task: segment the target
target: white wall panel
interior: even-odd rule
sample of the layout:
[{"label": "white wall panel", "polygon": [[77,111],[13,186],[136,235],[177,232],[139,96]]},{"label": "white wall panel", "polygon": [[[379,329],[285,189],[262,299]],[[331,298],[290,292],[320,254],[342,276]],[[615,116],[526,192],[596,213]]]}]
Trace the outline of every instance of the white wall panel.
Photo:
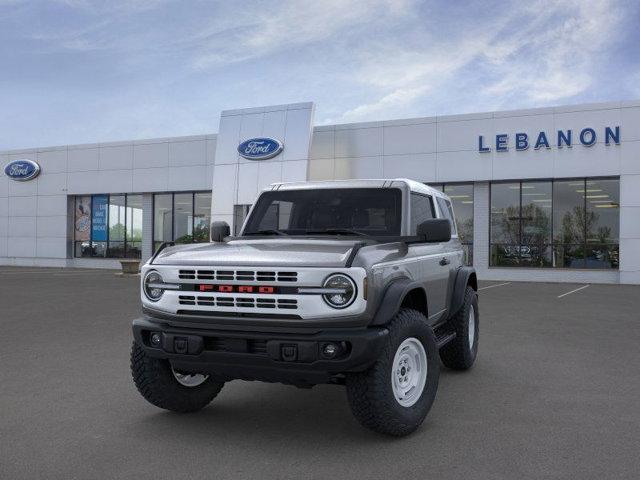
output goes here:
[{"label": "white wall panel", "polygon": [[469,181],[474,180],[487,180],[491,178],[492,168],[492,160],[490,155],[483,155],[476,152],[462,151],[453,151],[451,152],[439,152],[437,158],[437,181],[442,182]]},{"label": "white wall panel", "polygon": [[614,145],[606,146],[602,144],[598,144],[591,147],[587,147],[580,145],[575,146],[571,148],[566,148],[555,150],[553,175],[555,178],[564,177],[589,176],[600,176],[619,175],[621,159],[619,146]]},{"label": "white wall panel", "polygon": [[324,180],[330,180],[334,179],[335,160],[332,158],[330,159],[318,159],[309,161],[309,172],[308,176],[309,180],[319,181]]},{"label": "white wall panel", "polygon": [[284,136],[285,148],[282,153],[282,160],[286,161],[291,160],[303,160],[308,161],[311,138],[314,109],[313,104],[309,104],[309,108],[299,109],[287,110],[286,115],[285,138]]},{"label": "white wall panel", "polygon": [[37,195],[37,181],[32,180],[30,181],[20,181],[8,180],[8,196],[33,196]]},{"label": "white wall panel", "polygon": [[104,193],[99,175],[99,171],[85,171],[81,172],[68,172],[67,183],[68,194],[72,195],[98,193]]},{"label": "white wall panel", "polygon": [[44,173],[38,176],[36,182],[38,195],[50,195],[65,194],[67,191],[67,172],[61,173]]},{"label": "white wall panel", "polygon": [[[620,197],[621,205],[626,206],[631,206],[640,207],[640,174],[636,175],[623,175],[620,179]],[[636,220],[640,225],[640,217]]]},{"label": "white wall panel", "polygon": [[437,158],[435,153],[430,153],[426,154],[394,155],[385,155],[383,159],[383,178],[409,178],[417,181],[426,182],[434,182],[437,178],[436,167],[437,169]]},{"label": "white wall panel", "polygon": [[238,167],[238,188],[236,200],[237,204],[252,204],[257,194],[258,178],[258,163],[253,162],[251,163],[241,163]]},{"label": "white wall panel", "polygon": [[126,145],[106,146],[101,146],[100,151],[99,166],[100,170],[121,170],[133,168],[133,144],[124,144]]},{"label": "white wall panel", "polygon": [[133,148],[133,168],[136,169],[160,167],[167,167],[169,164],[169,142],[162,142],[160,143],[136,144]]},{"label": "white wall panel", "polygon": [[9,237],[7,240],[7,257],[36,257],[36,241],[35,234],[23,237]]},{"label": "white wall panel", "polygon": [[69,148],[68,153],[68,172],[74,172],[95,170],[99,170],[100,148]]},{"label": "white wall panel", "polygon": [[291,161],[283,162],[282,171],[282,182],[291,182],[304,181],[307,179],[308,169],[308,160],[297,160],[295,161]]},{"label": "white wall panel", "polygon": [[383,133],[384,155],[402,154],[429,153],[436,151],[437,133],[437,127],[435,123],[422,124],[399,126],[384,126]]},{"label": "white wall panel", "polygon": [[67,195],[39,195],[37,198],[37,204],[36,215],[41,216],[65,215],[67,211]]},{"label": "white wall panel", "polygon": [[66,258],[67,252],[66,239],[63,237],[38,237],[36,243],[36,253],[37,257],[52,258]]},{"label": "white wall panel", "polygon": [[216,217],[223,214],[233,216],[233,211],[233,207],[236,198],[237,184],[237,164],[225,165],[216,164],[213,178],[212,201],[212,215]]},{"label": "white wall panel", "polygon": [[438,122],[437,127],[437,144],[438,152],[472,151],[477,153],[478,147],[478,139],[479,135],[483,135],[486,142],[495,142],[495,138],[496,132],[493,126],[493,118],[478,120],[466,120],[460,121]]},{"label": "white wall panel", "polygon": [[57,216],[53,216],[37,217],[37,230],[36,237],[59,237],[66,238],[67,234],[67,215],[59,215]]},{"label": "white wall panel", "polygon": [[623,142],[636,141],[640,141],[640,106],[634,106],[636,107],[622,108],[620,112],[621,135],[621,139]]},{"label": "white wall panel", "polygon": [[310,159],[330,159],[334,158],[334,139],[335,133],[333,130],[327,131],[320,131],[316,130],[313,132],[310,153]]},{"label": "white wall panel", "polygon": [[273,183],[282,182],[283,178],[283,165],[288,166],[289,162],[275,162],[271,163],[267,162],[258,162],[258,171],[257,188],[258,192],[267,187]]},{"label": "white wall panel", "polygon": [[102,190],[94,190],[94,192],[111,193],[119,193],[132,192],[132,170],[103,170],[98,172],[98,180]]},{"label": "white wall panel", "polygon": [[336,158],[349,157],[366,157],[383,155],[383,130],[380,126],[375,128],[361,128],[337,130],[335,133],[335,154]]},{"label": "white wall panel", "polygon": [[52,173],[67,172],[67,147],[62,147],[58,149],[42,151],[38,152],[35,159],[31,158],[32,160],[36,160],[40,165],[43,173]]},{"label": "white wall panel", "polygon": [[167,191],[169,188],[169,168],[141,168],[139,169],[134,169],[132,175],[132,192],[158,192]]},{"label": "white wall panel", "polygon": [[7,216],[35,216],[37,208],[37,199],[36,195],[31,197],[8,197],[8,205]]},{"label": "white wall panel", "polygon": [[183,142],[173,142],[169,143],[169,166],[206,165],[207,161],[206,156],[206,140],[202,140]]},{"label": "white wall panel", "polygon": [[170,167],[168,175],[168,190],[174,191],[187,190],[207,190],[211,188],[209,183],[207,185],[206,165],[199,166],[175,167]]},{"label": "white wall panel", "polygon": [[8,237],[25,237],[36,238],[36,216],[8,216]]},{"label": "white wall panel", "polygon": [[624,142],[618,147],[620,150],[620,168],[622,174],[640,174],[640,141],[634,141],[630,142]]},{"label": "white wall panel", "polygon": [[240,142],[240,130],[242,122],[242,115],[236,115],[228,116],[222,115],[220,123],[216,146],[215,161],[216,164],[237,164],[239,155],[237,149]]}]

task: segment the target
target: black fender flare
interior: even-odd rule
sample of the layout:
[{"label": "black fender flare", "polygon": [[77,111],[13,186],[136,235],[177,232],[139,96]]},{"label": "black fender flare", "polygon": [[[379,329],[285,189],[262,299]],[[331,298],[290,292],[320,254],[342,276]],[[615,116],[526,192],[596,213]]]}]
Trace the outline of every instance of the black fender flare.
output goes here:
[{"label": "black fender flare", "polygon": [[425,294],[425,298],[428,298],[423,284],[411,280],[408,278],[404,277],[392,281],[387,287],[378,306],[370,325],[375,326],[386,325],[397,313],[407,293],[417,288],[422,290]]},{"label": "black fender flare", "polygon": [[477,276],[474,268],[466,266],[458,269],[456,274],[449,312],[450,317],[456,314],[463,305],[467,285],[470,285],[474,290],[478,291]]}]

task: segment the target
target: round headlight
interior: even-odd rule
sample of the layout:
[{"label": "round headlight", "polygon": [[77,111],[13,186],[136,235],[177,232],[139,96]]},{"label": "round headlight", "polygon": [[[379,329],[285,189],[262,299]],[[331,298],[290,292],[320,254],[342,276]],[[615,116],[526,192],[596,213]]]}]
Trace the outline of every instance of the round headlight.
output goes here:
[{"label": "round headlight", "polygon": [[323,296],[324,301],[332,307],[337,309],[346,308],[355,300],[356,294],[356,287],[354,282],[348,276],[341,274],[333,274],[326,279],[322,287],[330,291],[331,292],[324,293]]},{"label": "round headlight", "polygon": [[146,297],[150,300],[154,302],[158,301],[162,297],[164,290],[156,285],[163,283],[163,280],[160,274],[157,271],[153,270],[147,273],[144,278],[143,285],[143,290]]}]

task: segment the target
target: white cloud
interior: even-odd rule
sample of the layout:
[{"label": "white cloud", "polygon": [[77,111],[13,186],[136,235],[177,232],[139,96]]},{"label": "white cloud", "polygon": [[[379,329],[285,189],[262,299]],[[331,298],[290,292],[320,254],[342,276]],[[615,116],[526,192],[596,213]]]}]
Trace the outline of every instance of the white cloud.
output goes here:
[{"label": "white cloud", "polygon": [[271,9],[245,9],[238,15],[233,15],[233,22],[229,24],[216,22],[196,34],[194,43],[199,43],[199,51],[193,60],[195,68],[204,69],[261,57],[276,52],[312,43],[333,39],[343,31],[359,26],[370,26],[382,20],[386,21],[404,16],[414,2],[407,0],[328,0],[302,3],[296,0],[287,0],[276,3]]},{"label": "white cloud", "polygon": [[[454,85],[470,81],[478,86],[477,101],[484,106],[506,104],[517,94],[522,101],[539,105],[562,101],[585,92],[593,82],[594,68],[599,53],[616,38],[616,29],[622,19],[609,0],[584,2],[574,0],[565,2],[538,1],[527,5],[522,4],[493,19],[490,26],[483,25],[483,19],[467,19],[468,24],[462,24],[458,34],[445,39],[427,37],[419,48],[408,49],[402,41],[389,42],[383,47],[376,45],[364,52],[362,65],[352,76],[371,91],[366,101],[344,112],[339,121],[369,120],[374,116],[402,115],[409,104],[429,96],[438,96],[438,90],[448,91]],[[462,76],[463,69],[474,69]],[[485,77],[482,81],[473,75]]]}]

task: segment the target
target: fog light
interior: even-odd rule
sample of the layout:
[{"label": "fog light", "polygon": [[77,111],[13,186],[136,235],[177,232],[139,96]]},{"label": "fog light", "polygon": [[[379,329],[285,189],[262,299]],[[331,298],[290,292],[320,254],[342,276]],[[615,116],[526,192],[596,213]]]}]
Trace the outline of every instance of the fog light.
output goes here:
[{"label": "fog light", "polygon": [[160,334],[156,332],[157,333],[152,333],[150,337],[150,342],[153,347],[160,347],[161,343],[161,336]]},{"label": "fog light", "polygon": [[331,343],[329,343],[324,345],[322,350],[323,356],[328,357],[326,358],[331,358],[335,357],[338,353],[340,349],[338,345]]}]

